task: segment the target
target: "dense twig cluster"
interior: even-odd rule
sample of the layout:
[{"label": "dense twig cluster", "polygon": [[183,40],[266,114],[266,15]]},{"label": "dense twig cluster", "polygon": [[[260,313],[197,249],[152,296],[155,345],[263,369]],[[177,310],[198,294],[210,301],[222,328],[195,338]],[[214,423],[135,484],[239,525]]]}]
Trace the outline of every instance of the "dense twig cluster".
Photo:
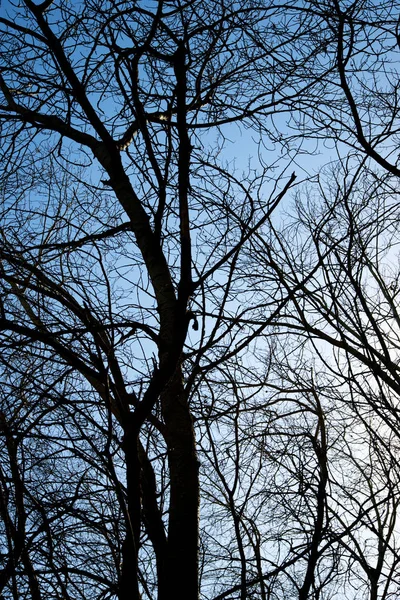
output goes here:
[{"label": "dense twig cluster", "polygon": [[[400,498],[398,461],[400,372],[399,367],[398,176],[399,9],[394,1],[294,1],[107,1],[24,0],[2,6],[0,82],[1,169],[0,250],[0,592],[4,598],[105,599],[263,599],[395,598],[400,587],[397,517]],[[237,163],[232,158],[232,138],[242,139],[244,148],[233,148]]]}]

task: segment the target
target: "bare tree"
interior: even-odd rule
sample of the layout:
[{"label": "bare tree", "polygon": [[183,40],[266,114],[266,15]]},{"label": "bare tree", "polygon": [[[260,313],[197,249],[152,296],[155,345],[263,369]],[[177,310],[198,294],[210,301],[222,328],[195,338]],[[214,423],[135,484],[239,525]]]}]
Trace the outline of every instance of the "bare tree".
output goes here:
[{"label": "bare tree", "polygon": [[[0,252],[1,419],[2,463],[0,474],[1,558],[0,586],[3,597],[62,598],[198,598],[200,583],[205,598],[330,598],[358,564],[352,583],[360,580],[372,599],[391,597],[398,560],[395,523],[399,503],[397,473],[392,463],[398,432],[398,272],[390,272],[398,237],[397,99],[398,10],[395,3],[355,2],[221,2],[81,2],[23,0],[20,6],[7,5],[1,17],[0,115],[2,146]],[[314,174],[302,156],[315,154],[321,139],[334,141],[340,162]],[[278,226],[275,210],[294,188],[296,168],[308,182],[297,194],[297,213]],[[237,165],[230,157],[234,135],[257,157]],[[360,430],[367,452],[358,453],[348,423]],[[357,474],[346,482],[339,474],[354,469]],[[361,544],[367,538],[377,551]],[[375,481],[370,471],[379,462]]]},{"label": "bare tree", "polygon": [[[25,2],[19,7],[8,6],[0,20],[3,52],[0,76],[3,150],[1,252],[2,311],[1,318],[5,396],[3,437],[10,447],[9,470],[19,465],[13,476],[4,475],[4,495],[13,483],[15,505],[31,506],[17,532],[24,541],[10,540],[10,557],[3,572],[2,591],[18,589],[28,570],[22,558],[28,556],[43,596],[116,595],[121,599],[158,594],[158,598],[196,598],[198,594],[198,552],[199,470],[193,416],[206,409],[191,396],[207,375],[240,354],[268,325],[250,319],[258,305],[246,304],[248,295],[239,278],[241,252],[295,182],[285,163],[278,178],[264,162],[241,178],[217,156],[227,140],[224,125],[241,123],[275,140],[280,136],[268,116],[280,113],[302,92],[304,64],[316,63],[316,78],[326,69],[317,65],[307,17],[269,2],[253,3],[198,2],[108,3]],[[47,479],[34,462],[25,472],[24,457],[36,444],[48,473]],[[15,421],[11,399],[17,393],[23,416]],[[90,498],[106,497],[92,508]],[[12,521],[3,502],[5,523]]]},{"label": "bare tree", "polygon": [[[397,528],[399,494],[396,458],[398,443],[398,321],[396,300],[398,271],[398,206],[396,200],[397,179],[373,168],[366,158],[349,157],[329,167],[314,186],[307,186],[297,198],[298,218],[284,231],[276,232],[276,247],[267,247],[261,237],[255,238],[253,254],[265,263],[265,273],[273,271],[277,274],[276,285],[286,290],[297,289],[293,302],[287,304],[276,321],[276,334],[283,337],[287,349],[293,336],[303,362],[296,364],[296,372],[305,375],[310,368],[319,375],[318,391],[325,416],[327,436],[327,479],[329,493],[326,502],[326,527],[317,549],[318,561],[323,561],[325,552],[335,546],[341,563],[346,562],[345,573],[350,568],[349,580],[354,589],[364,588],[365,598],[389,598],[398,591],[397,572],[398,561]],[[283,388],[293,377],[291,364]],[[340,582],[340,569],[338,565],[336,583]]]}]

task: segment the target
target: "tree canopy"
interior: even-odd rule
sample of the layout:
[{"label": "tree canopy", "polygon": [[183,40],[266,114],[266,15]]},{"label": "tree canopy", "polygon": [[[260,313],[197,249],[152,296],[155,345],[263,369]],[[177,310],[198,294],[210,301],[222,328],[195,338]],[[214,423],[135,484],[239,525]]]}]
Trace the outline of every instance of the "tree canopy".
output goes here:
[{"label": "tree canopy", "polygon": [[399,281],[399,97],[400,8],[395,1],[337,0],[284,2],[271,0],[42,1],[4,2],[0,15],[0,291],[0,591],[3,599],[60,600],[174,600],[394,599],[400,591],[398,514],[400,499],[399,438],[400,348]]}]

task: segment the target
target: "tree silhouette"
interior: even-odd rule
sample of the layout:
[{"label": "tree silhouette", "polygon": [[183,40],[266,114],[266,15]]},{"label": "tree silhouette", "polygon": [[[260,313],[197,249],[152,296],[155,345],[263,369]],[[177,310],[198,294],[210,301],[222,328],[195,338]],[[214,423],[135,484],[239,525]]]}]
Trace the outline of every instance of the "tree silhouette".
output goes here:
[{"label": "tree silhouette", "polygon": [[[0,586],[4,598],[160,598],[212,598],[330,598],[350,578],[375,598],[389,598],[396,585],[397,554],[395,520],[398,502],[397,471],[392,460],[397,441],[397,271],[388,280],[383,255],[394,257],[397,231],[397,95],[398,9],[392,2],[312,2],[234,1],[81,2],[23,0],[19,5],[7,4],[1,16],[0,116],[2,146],[0,252],[1,311],[0,318],[1,359]],[[316,174],[309,166],[322,139],[335,146],[335,163]],[[277,208],[295,192],[296,213],[279,226]],[[360,431],[369,455],[359,454],[350,434],[350,421]],[[250,147],[236,152],[239,165],[229,158],[231,137]],[[354,468],[358,475],[341,482],[338,474]],[[375,481],[370,473],[374,462],[380,463]]]}]

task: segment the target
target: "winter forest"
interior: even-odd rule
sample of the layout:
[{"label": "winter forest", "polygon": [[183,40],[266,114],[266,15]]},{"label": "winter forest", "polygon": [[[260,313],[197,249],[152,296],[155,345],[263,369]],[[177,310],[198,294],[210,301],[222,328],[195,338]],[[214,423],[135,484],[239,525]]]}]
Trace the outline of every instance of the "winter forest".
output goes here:
[{"label": "winter forest", "polygon": [[0,600],[399,600],[400,587],[400,3],[391,0],[1,0],[0,19]]}]

